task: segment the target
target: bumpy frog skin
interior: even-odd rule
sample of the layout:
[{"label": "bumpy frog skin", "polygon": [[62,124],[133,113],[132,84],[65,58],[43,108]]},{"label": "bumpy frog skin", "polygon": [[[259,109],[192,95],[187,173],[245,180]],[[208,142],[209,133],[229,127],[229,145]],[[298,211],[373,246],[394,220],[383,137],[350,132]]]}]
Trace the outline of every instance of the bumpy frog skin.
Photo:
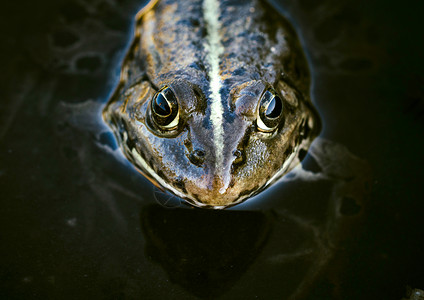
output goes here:
[{"label": "bumpy frog skin", "polygon": [[113,130],[124,153],[140,172],[157,186],[182,198],[194,206],[212,208],[223,208],[237,204],[265,189],[297,165],[305,155],[310,144],[320,131],[319,117],[311,103],[309,93],[310,80],[306,61],[294,31],[284,18],[265,2],[253,0],[245,1],[193,0],[187,1],[163,0],[151,3],[137,15],[135,36],[122,67],[120,82],[103,112],[103,117]]}]

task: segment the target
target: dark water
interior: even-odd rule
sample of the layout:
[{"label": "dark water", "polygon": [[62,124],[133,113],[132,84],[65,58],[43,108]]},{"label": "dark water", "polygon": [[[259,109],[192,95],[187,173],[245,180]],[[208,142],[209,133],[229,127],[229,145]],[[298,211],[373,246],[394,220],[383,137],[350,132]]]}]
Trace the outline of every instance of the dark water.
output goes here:
[{"label": "dark water", "polygon": [[194,299],[198,298],[247,299],[402,299],[408,287],[424,289],[423,161],[424,96],[422,20],[423,5],[412,1],[296,1],[274,1],[276,6],[292,21],[301,38],[311,64],[313,79],[313,98],[324,121],[323,132],[300,170],[289,176],[282,183],[248,202],[233,209],[221,212],[192,209],[180,205],[157,191],[119,156],[111,134],[99,119],[99,111],[116,83],[119,66],[131,33],[132,17],[143,4],[139,1],[110,1],[9,1],[1,10],[0,177],[1,220],[0,295],[2,299],[78,299],[95,298],[118,299]]}]

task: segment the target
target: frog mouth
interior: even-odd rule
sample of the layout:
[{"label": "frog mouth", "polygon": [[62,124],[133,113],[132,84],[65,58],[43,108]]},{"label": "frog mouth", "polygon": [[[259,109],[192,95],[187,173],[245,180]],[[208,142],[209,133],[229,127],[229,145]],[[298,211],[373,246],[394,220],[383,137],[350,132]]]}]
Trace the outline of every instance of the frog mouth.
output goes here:
[{"label": "frog mouth", "polygon": [[[135,148],[129,149],[126,143],[123,143],[124,147],[124,151],[130,159],[137,167],[138,171],[158,188],[165,192],[167,191],[184,200],[191,205],[196,207],[203,208],[216,209],[218,210],[227,208],[238,204],[257,193],[262,189],[255,189],[243,195],[232,195],[219,192],[220,187],[213,189],[206,189],[202,192],[195,194],[188,191],[184,188],[184,192],[178,189],[173,185],[169,183],[170,181],[158,175],[147,163]],[[193,187],[193,190],[199,190],[199,188]],[[199,199],[203,198],[203,201]]]}]

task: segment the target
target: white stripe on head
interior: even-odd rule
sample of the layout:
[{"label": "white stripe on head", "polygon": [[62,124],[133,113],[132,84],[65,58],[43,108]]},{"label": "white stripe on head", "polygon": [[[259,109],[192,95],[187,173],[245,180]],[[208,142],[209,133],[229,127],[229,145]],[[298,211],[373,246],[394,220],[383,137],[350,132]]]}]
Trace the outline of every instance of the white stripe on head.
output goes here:
[{"label": "white stripe on head", "polygon": [[207,61],[210,67],[209,72],[211,99],[211,114],[210,119],[213,127],[215,150],[216,151],[215,164],[217,174],[221,173],[223,166],[224,136],[223,123],[223,112],[224,112],[221,100],[220,90],[222,85],[220,77],[219,61],[219,57],[224,51],[223,47],[220,41],[219,4],[219,0],[204,0],[203,5],[203,11],[208,35],[207,36],[207,41],[205,45],[207,52]]}]

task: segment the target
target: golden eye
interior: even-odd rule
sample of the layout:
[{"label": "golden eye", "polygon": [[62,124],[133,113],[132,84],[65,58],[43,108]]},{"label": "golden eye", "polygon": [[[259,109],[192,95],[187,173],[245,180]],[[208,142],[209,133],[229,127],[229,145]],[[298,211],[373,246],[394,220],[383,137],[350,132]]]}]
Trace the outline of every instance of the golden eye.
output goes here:
[{"label": "golden eye", "polygon": [[178,126],[179,118],[178,102],[173,91],[169,87],[165,86],[154,95],[151,102],[151,111],[153,121],[162,129],[171,130]]},{"label": "golden eye", "polygon": [[261,98],[258,112],[257,125],[259,131],[267,132],[271,132],[275,130],[282,121],[283,111],[283,100],[271,89],[267,89],[263,94]]}]

